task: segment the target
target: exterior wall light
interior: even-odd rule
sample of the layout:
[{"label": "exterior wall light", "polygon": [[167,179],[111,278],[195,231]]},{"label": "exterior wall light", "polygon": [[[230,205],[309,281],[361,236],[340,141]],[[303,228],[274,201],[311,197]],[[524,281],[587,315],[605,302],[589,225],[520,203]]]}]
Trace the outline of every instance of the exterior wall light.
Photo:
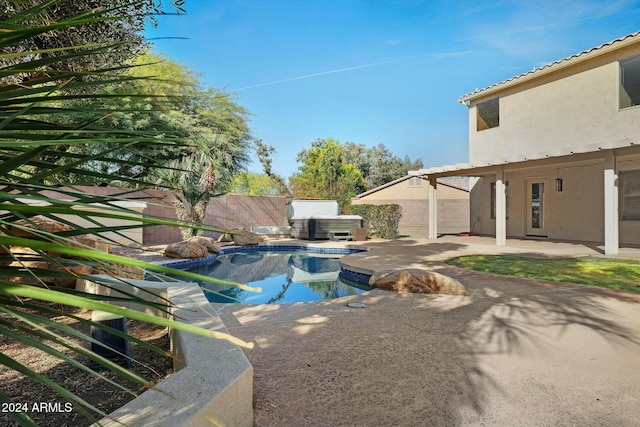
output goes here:
[{"label": "exterior wall light", "polygon": [[562,192],[563,190],[563,179],[561,178],[556,178],[555,181],[555,187],[557,192]]}]

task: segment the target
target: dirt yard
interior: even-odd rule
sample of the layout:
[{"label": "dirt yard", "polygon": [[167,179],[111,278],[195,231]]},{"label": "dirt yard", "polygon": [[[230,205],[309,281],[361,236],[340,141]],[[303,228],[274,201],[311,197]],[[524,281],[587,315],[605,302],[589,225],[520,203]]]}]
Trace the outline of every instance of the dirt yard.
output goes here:
[{"label": "dirt yard", "polygon": [[[31,348],[0,335],[0,352],[12,358],[61,385],[103,411],[109,413],[135,398],[135,394],[128,393],[87,372],[83,371],[39,350]],[[43,402],[57,403],[61,409],[56,411],[29,411],[28,415],[38,424],[45,427],[82,426],[90,425],[93,421],[75,407],[68,412],[64,406],[66,401],[56,393],[43,385],[28,379],[14,370],[0,366],[0,381],[2,393],[11,398],[14,403],[25,404],[32,410],[34,404],[39,405]],[[133,372],[154,383],[158,383],[173,372],[173,361],[168,357],[164,357],[138,345],[131,344],[133,359],[144,363],[134,363],[131,368]],[[131,320],[127,323],[129,334],[165,350],[169,350],[169,341],[166,329]],[[105,372],[105,377],[118,383],[138,394],[145,390],[139,385],[129,380],[125,381],[112,372]],[[90,329],[79,322],[64,316],[53,317],[53,319],[88,334]],[[90,311],[73,308],[68,308],[69,313],[86,319],[90,318]],[[15,425],[4,409],[0,415],[0,425],[5,426]],[[89,360],[74,354],[74,358],[86,364]],[[74,353],[63,347],[55,347],[69,355]],[[7,320],[9,316],[2,314],[0,320]],[[76,338],[69,338],[78,344],[82,342]],[[85,348],[90,345],[84,342]]]}]

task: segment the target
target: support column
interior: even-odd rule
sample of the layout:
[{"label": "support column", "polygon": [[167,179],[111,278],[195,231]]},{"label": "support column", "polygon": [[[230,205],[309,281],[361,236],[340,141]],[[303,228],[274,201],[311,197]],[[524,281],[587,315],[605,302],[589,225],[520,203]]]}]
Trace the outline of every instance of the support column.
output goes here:
[{"label": "support column", "polygon": [[506,246],[506,195],[505,174],[503,170],[500,170],[496,175],[496,183],[495,187],[496,195],[495,201],[496,205],[495,207],[496,219],[496,246]]},{"label": "support column", "polygon": [[619,249],[619,235],[618,180],[618,175],[617,171],[616,158],[612,150],[605,154],[604,165],[604,242],[605,255],[614,255],[618,253]]},{"label": "support column", "polygon": [[437,179],[430,176],[428,182],[429,182],[428,189],[428,197],[429,217],[428,215],[429,226],[428,239],[437,239],[438,235],[437,228]]}]

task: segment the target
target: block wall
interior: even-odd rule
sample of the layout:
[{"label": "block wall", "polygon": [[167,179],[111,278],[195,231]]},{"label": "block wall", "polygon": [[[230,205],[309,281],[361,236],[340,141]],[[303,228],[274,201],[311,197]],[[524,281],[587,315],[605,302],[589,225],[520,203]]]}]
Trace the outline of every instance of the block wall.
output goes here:
[{"label": "block wall", "polygon": [[[353,204],[373,204],[377,205],[386,204],[399,204],[402,210],[402,217],[399,224],[399,231],[401,235],[419,238],[427,238],[429,223],[428,224],[429,213],[428,200],[399,200],[395,199],[393,200],[378,200],[362,201],[352,200]],[[443,234],[459,233],[465,231],[469,231],[469,199],[445,199],[443,200],[438,200],[438,233]]]},{"label": "block wall", "polygon": [[[249,230],[251,226],[281,226],[286,225],[286,197],[272,196],[255,196],[227,194],[216,198],[212,198],[207,210],[205,221],[207,226],[223,229],[235,229],[244,228]],[[176,214],[173,205],[173,195],[167,191],[159,190],[144,190],[127,195],[127,198],[147,203],[143,215],[176,219]],[[176,242],[182,240],[179,229],[174,227],[160,225],[143,227],[143,245],[156,245]],[[120,193],[123,189],[104,187],[87,187],[77,187],[92,194],[103,195]],[[206,235],[217,238],[220,233],[207,232]],[[54,195],[56,192],[47,192]]]}]

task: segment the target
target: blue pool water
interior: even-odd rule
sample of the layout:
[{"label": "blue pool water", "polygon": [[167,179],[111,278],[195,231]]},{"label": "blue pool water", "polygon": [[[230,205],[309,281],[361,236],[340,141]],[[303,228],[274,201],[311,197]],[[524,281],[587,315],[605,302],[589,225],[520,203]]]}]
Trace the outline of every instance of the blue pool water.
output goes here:
[{"label": "blue pool water", "polygon": [[340,270],[338,254],[312,253],[296,250],[278,251],[241,251],[218,255],[214,261],[205,265],[189,268],[188,271],[224,280],[246,284],[250,286],[262,288],[262,292],[257,293],[243,290],[237,287],[230,287],[208,283],[200,284],[210,302],[264,304],[278,304],[328,299],[357,294],[369,289],[365,286],[356,287],[339,277]]}]

